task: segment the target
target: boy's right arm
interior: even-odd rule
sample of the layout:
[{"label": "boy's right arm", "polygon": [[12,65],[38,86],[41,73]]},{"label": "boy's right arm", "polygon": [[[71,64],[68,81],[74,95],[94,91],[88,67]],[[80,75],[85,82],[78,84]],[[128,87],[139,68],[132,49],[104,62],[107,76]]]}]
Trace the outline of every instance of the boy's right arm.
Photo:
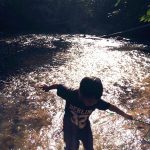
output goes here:
[{"label": "boy's right arm", "polygon": [[40,88],[46,92],[48,92],[50,90],[57,89],[59,85],[60,84],[54,84],[50,86],[45,84],[46,85],[42,85]]},{"label": "boy's right arm", "polygon": [[72,91],[74,90],[68,88],[65,86],[61,84],[54,84],[50,86],[45,84],[46,85],[42,85],[40,88],[46,92],[48,92],[50,90],[57,89],[57,95],[62,98],[68,100],[66,99],[70,99],[72,95]]}]

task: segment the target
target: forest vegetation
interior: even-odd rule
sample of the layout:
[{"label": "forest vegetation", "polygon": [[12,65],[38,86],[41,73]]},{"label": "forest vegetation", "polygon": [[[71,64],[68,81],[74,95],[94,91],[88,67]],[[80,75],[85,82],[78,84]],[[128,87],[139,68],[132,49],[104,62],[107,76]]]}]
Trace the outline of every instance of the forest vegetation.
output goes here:
[{"label": "forest vegetation", "polygon": [[150,4],[149,0],[136,0],[138,1],[130,0],[0,0],[0,32],[34,32],[67,33],[100,33],[98,34],[109,33],[124,30],[138,26],[146,24],[150,21]]}]

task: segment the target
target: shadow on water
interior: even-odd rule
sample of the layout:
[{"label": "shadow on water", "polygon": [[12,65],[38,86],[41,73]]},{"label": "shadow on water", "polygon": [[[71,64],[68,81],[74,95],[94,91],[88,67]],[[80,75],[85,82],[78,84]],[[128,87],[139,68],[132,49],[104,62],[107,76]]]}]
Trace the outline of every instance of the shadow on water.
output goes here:
[{"label": "shadow on water", "polygon": [[[70,42],[65,40],[64,37],[62,40],[61,36],[46,36],[42,35],[38,36],[32,35],[25,35],[23,36],[19,36],[12,38],[7,38],[0,41],[0,77],[16,73],[20,73],[21,70],[26,71],[26,72],[32,70],[33,68],[42,66],[45,64],[50,64],[52,61],[53,56],[60,51],[63,51],[67,49],[71,46]],[[58,66],[60,62],[61,64],[62,62],[63,61],[58,61]]]}]

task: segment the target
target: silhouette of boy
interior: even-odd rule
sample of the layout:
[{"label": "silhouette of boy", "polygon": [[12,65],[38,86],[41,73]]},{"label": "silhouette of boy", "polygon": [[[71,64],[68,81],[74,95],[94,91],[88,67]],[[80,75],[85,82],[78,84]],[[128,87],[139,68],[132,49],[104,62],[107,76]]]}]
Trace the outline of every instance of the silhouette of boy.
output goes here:
[{"label": "silhouette of boy", "polygon": [[89,117],[95,109],[103,110],[107,110],[108,109],[111,111],[115,112],[120,115],[126,118],[127,119],[131,119],[132,121],[133,117],[132,116],[125,113],[121,110],[115,106],[101,99],[101,98],[103,91],[103,87],[102,83],[100,79],[95,77],[84,77],[80,83],[80,85],[79,89],[74,90],[66,87],[64,85],[60,84],[56,84],[49,86],[44,84],[41,88],[46,92],[53,89],[57,89],[57,95],[66,100],[65,111],[63,122],[64,139],[65,145],[65,150],[78,150],[79,146],[79,140],[82,141],[85,150],[93,150],[93,138],[90,124]]}]

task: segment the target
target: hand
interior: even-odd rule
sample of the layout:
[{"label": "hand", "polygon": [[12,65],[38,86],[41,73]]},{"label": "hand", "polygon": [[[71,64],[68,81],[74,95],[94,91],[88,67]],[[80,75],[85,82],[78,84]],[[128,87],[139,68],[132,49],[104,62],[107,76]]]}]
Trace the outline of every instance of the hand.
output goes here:
[{"label": "hand", "polygon": [[45,84],[45,85],[40,86],[40,87],[43,91],[47,92],[51,89],[50,88],[49,86]]},{"label": "hand", "polygon": [[123,116],[127,119],[132,120],[134,119],[132,115],[126,114]]}]

